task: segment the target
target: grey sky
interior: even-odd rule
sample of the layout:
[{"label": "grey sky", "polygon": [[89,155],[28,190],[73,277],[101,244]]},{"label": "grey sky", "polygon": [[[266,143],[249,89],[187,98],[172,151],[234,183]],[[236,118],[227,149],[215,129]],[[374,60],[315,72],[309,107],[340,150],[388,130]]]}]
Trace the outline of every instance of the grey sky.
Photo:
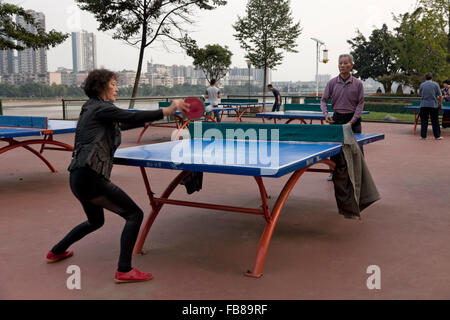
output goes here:
[{"label": "grey sky", "polygon": [[[291,6],[295,21],[300,21],[303,31],[297,41],[299,53],[286,54],[282,64],[273,73],[273,81],[309,81],[314,79],[316,70],[315,66],[316,46],[310,38],[315,37],[325,42],[329,55],[330,62],[326,64],[319,64],[319,74],[337,74],[337,56],[350,50],[346,41],[354,36],[357,28],[367,37],[374,28],[386,23],[391,28],[396,25],[392,18],[392,13],[398,14],[413,10],[416,0],[316,0],[312,1],[300,0],[291,0]],[[125,69],[136,70],[139,51],[118,40],[113,40],[109,34],[97,31],[98,24],[92,14],[79,10],[73,0],[5,0],[8,2],[21,5],[25,8],[43,12],[46,16],[47,30],[54,29],[65,32],[71,32],[83,29],[97,34],[97,52],[99,65],[116,71]],[[233,36],[234,32],[232,25],[236,20],[238,15],[244,16],[247,0],[228,0],[228,5],[212,11],[199,11],[196,15],[196,24],[191,27],[191,37],[197,40],[200,46],[216,43],[228,46],[233,53],[232,66],[245,67],[245,53]],[[153,59],[153,63],[190,65],[193,61],[174,46],[169,54],[160,44],[146,49],[145,61]],[[72,68],[71,42],[69,38],[65,43],[49,50],[48,57],[49,70],[53,71],[60,67]]]}]

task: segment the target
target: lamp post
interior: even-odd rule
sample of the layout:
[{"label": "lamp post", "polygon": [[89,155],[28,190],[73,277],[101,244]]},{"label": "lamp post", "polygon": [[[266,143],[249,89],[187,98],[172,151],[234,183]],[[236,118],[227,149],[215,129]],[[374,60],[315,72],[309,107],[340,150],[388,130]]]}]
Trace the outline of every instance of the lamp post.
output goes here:
[{"label": "lamp post", "polygon": [[248,83],[249,89],[248,87],[249,91],[249,98],[250,100],[251,92],[251,85],[250,78],[251,66],[251,62],[248,58],[246,61],[248,68]]},{"label": "lamp post", "polygon": [[[320,57],[320,50],[321,46],[323,46],[326,44],[324,42],[316,38],[312,38],[310,39],[316,42],[316,96],[318,99],[319,95],[319,86],[318,69]],[[326,63],[328,62],[328,50],[325,49],[324,52],[324,57],[323,62]],[[325,55],[326,53],[326,57],[325,59]]]}]

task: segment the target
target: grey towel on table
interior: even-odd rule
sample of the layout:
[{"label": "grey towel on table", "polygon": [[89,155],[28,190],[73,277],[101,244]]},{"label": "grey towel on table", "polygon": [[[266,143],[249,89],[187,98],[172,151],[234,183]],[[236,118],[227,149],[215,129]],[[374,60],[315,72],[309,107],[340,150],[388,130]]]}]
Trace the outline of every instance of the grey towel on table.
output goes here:
[{"label": "grey towel on table", "polygon": [[335,189],[335,194],[339,213],[350,219],[360,218],[360,212],[381,198],[373,180],[366,163],[363,155],[354,136],[350,125],[346,123],[343,127],[344,136],[343,153],[332,158],[336,163],[336,168],[333,175],[333,181]]}]

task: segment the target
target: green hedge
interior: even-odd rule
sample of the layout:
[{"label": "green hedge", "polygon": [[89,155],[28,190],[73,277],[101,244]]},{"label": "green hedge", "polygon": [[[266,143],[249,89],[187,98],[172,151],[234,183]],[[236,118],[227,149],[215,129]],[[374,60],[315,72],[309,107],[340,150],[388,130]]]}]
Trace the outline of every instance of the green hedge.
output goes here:
[{"label": "green hedge", "polygon": [[237,99],[232,98],[228,99],[221,99],[221,103],[258,103],[258,99]]},{"label": "green hedge", "polygon": [[414,110],[408,110],[403,107],[407,106],[412,104],[411,103],[405,104],[404,105],[398,104],[393,104],[369,103],[365,103],[364,108],[365,111],[381,112],[388,113],[399,113],[414,114]]},{"label": "green hedge", "polygon": [[[413,102],[415,103],[410,102],[403,105],[404,104],[393,104],[369,103],[365,103],[364,110],[367,111],[379,112],[388,113],[397,113],[414,114],[414,110],[408,110],[403,107],[407,106],[416,105],[420,105],[420,101],[418,102]],[[450,106],[450,103],[444,101],[443,106]]]}]

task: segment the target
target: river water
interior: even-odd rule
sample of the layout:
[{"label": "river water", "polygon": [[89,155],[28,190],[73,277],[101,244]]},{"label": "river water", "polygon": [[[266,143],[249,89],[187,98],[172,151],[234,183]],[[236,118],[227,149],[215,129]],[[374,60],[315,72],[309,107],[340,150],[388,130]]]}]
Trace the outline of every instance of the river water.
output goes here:
[{"label": "river water", "polygon": [[[3,102],[3,115],[28,116],[38,116],[47,117],[50,119],[63,119],[63,110],[62,103],[58,104],[55,102],[54,104],[46,102],[34,102],[33,105],[28,105],[31,103],[24,103],[23,107],[18,102],[13,103]],[[67,119],[77,119],[81,109],[81,107],[84,102],[81,101],[77,102],[69,102],[67,106]],[[158,102],[153,101],[149,102],[136,102],[134,108],[140,110],[154,110],[158,108]],[[120,108],[128,109],[128,102],[118,102],[114,104]]]}]

